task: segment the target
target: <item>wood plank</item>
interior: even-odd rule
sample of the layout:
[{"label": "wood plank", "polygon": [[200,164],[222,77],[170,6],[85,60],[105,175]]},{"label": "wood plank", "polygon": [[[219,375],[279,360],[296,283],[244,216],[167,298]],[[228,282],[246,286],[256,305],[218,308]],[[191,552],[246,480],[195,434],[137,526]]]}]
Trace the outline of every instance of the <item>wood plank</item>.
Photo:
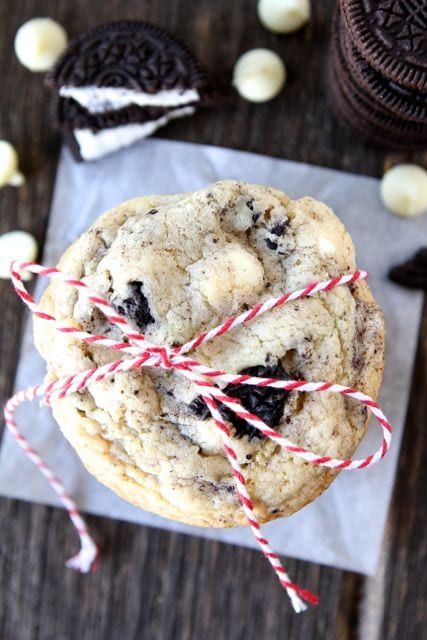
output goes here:
[{"label": "wood plank", "polygon": [[[280,638],[351,639],[369,618],[369,607],[360,608],[364,579],[341,571],[297,561],[286,563],[294,579],[322,595],[321,607],[299,617],[293,614],[263,557],[253,551],[91,516],[88,521],[97,538],[104,543],[104,559],[98,572],[85,578],[63,568],[63,559],[76,550],[76,539],[63,511],[4,499],[0,500],[0,575],[3,593],[0,599],[0,637],[5,640],[61,639],[98,640],[139,638],[169,640]],[[47,100],[41,77],[24,70],[13,57],[13,36],[22,22],[35,15],[50,15],[64,24],[71,36],[104,20],[127,18],[147,19],[172,30],[184,39],[207,67],[227,82],[238,54],[255,46],[271,47],[281,54],[289,67],[289,83],[282,97],[266,105],[250,105],[234,95],[220,111],[201,113],[191,120],[173,123],[162,135],[177,139],[228,146],[378,176],[385,161],[382,152],[365,146],[349,132],[338,127],[326,103],[323,74],[333,0],[314,3],[314,18],[305,31],[282,39],[264,30],[257,20],[254,1],[169,0],[87,1],[5,0],[0,4],[0,75],[3,84],[0,105],[0,135],[16,144],[29,182],[18,191],[11,188],[0,190],[0,232],[19,227],[32,232],[43,242],[58,150],[58,136],[52,131]],[[392,540],[384,571],[385,605],[377,637],[367,633],[363,638],[415,638],[422,618],[421,601],[426,579],[421,569],[426,554],[419,527],[426,521],[426,507],[421,494],[423,476],[421,455],[414,456],[408,444],[416,440],[421,448],[427,409],[422,393],[425,385],[427,327],[425,323],[413,394],[415,402],[410,419],[389,528]],[[0,326],[0,398],[2,402],[11,391],[24,311],[6,283],[0,283],[0,308],[3,314]]]},{"label": "wood plank", "polygon": [[425,391],[427,387],[427,300],[425,300],[422,324],[412,386],[411,401],[408,411],[394,494],[384,544],[385,550],[377,575],[366,582],[362,608],[363,614],[360,626],[360,638],[399,640],[403,638],[424,638],[427,621],[427,571],[427,544],[425,534],[427,522],[427,434],[425,429],[427,412],[427,397]]}]

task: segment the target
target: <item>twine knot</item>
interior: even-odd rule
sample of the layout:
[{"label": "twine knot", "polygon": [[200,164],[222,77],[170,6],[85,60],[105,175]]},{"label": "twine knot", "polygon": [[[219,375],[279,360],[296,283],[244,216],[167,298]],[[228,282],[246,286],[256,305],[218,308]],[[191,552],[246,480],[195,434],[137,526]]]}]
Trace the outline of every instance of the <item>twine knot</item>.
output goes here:
[{"label": "twine knot", "polygon": [[158,363],[153,366],[160,367],[166,369],[171,369],[176,367],[173,361],[173,356],[171,352],[169,347],[165,346],[160,347],[153,347],[149,348],[144,352],[151,356],[158,356]]}]

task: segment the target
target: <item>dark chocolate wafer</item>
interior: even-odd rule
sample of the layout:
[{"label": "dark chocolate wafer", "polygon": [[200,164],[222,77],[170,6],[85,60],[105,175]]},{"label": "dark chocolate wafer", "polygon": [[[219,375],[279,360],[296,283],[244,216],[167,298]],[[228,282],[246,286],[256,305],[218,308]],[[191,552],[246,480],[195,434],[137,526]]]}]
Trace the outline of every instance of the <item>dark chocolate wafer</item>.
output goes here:
[{"label": "dark chocolate wafer", "polygon": [[396,117],[381,105],[373,101],[367,93],[355,82],[342,49],[338,31],[333,39],[332,50],[335,57],[335,67],[337,74],[337,80],[346,99],[360,119],[369,124],[380,132],[385,133],[385,143],[387,143],[387,137],[391,135],[401,143],[407,140],[412,148],[416,147],[421,148],[427,146],[427,124],[415,122],[402,118]]},{"label": "dark chocolate wafer", "polygon": [[167,31],[154,25],[138,21],[121,21],[100,25],[74,39],[69,45],[45,79],[49,87],[59,89],[63,86],[94,86],[100,88],[120,88],[152,94],[171,89],[197,89],[203,97],[206,91],[207,98],[211,94],[212,84],[206,73],[195,57],[182,41]]},{"label": "dark chocolate wafer", "polygon": [[357,84],[379,105],[383,107],[396,116],[416,122],[427,124],[427,93],[406,88],[386,78],[372,67],[361,55],[341,21],[339,27],[341,45],[344,51],[348,66]]},{"label": "dark chocolate wafer", "polygon": [[389,273],[389,278],[400,285],[412,288],[427,290],[427,247],[426,247],[419,250],[413,257],[402,264],[392,268]]},{"label": "dark chocolate wafer", "polygon": [[358,49],[362,57],[378,72],[390,80],[405,88],[423,92],[427,91],[427,2],[423,0],[339,0],[342,12],[354,44]]}]

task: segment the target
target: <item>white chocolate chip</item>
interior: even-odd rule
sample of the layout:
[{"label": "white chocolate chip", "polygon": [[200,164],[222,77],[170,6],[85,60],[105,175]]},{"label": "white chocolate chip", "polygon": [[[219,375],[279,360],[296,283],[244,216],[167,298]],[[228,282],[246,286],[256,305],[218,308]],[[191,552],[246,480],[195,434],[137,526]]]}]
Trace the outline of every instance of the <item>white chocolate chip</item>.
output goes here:
[{"label": "white chocolate chip", "polygon": [[406,217],[413,217],[427,211],[427,171],[421,167],[414,164],[401,164],[395,166],[386,172],[383,177],[380,184],[380,196],[385,206],[394,213]]},{"label": "white chocolate chip", "polygon": [[310,0],[259,0],[258,5],[258,15],[260,20],[265,27],[274,33],[279,33],[283,34],[293,32],[301,28],[310,19],[311,11]]},{"label": "white chocolate chip", "polygon": [[260,48],[251,50],[242,55],[237,61],[234,68],[233,77],[233,85],[241,96],[246,99],[253,102],[264,102],[272,99],[281,91],[285,84],[286,78],[286,69],[284,64],[280,57],[274,52],[270,50]]},{"label": "white chocolate chip", "polygon": [[8,142],[4,140],[0,140],[0,188],[7,185],[20,186],[25,182],[25,177],[18,171],[18,156],[14,147]]},{"label": "white chocolate chip", "polygon": [[232,299],[237,303],[245,302],[261,291],[263,287],[263,268],[257,257],[236,243],[230,243],[206,259],[197,262],[189,268],[191,276],[192,285],[197,288],[210,306],[218,311],[228,302]]},{"label": "white chocolate chip", "polygon": [[[38,247],[37,242],[32,235],[24,231],[11,231],[0,236],[0,278],[7,279],[10,277],[10,265],[13,260],[17,260],[21,262],[26,261],[32,261],[36,259],[38,252]],[[23,280],[30,280],[32,276],[31,272],[26,271],[21,273]]]},{"label": "white chocolate chip", "polygon": [[336,251],[336,246],[327,238],[324,236],[320,236],[318,239],[318,248],[320,253],[325,256],[331,256],[335,254],[337,250]]},{"label": "white chocolate chip", "polygon": [[23,24],[16,33],[14,45],[16,54],[21,64],[32,71],[39,72],[44,72],[50,69],[54,64],[59,56],[67,46],[67,34],[61,25],[49,18],[34,18]]}]

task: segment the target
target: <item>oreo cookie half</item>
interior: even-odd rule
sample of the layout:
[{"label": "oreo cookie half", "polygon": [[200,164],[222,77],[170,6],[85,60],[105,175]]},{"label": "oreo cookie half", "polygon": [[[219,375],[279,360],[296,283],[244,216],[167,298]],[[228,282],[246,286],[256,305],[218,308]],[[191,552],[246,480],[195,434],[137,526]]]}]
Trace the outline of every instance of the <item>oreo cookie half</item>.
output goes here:
[{"label": "oreo cookie half", "polygon": [[99,26],[73,40],[46,78],[46,84],[56,92],[55,110],[59,127],[65,132],[78,159],[92,160],[149,135],[172,119],[192,114],[198,106],[212,103],[213,92],[212,83],[198,61],[182,42],[171,34],[155,26],[136,21],[122,21]]},{"label": "oreo cookie half", "polygon": [[341,9],[354,43],[361,54],[374,69],[390,80],[405,88],[421,91],[427,91],[427,4],[425,0],[340,0]]}]

